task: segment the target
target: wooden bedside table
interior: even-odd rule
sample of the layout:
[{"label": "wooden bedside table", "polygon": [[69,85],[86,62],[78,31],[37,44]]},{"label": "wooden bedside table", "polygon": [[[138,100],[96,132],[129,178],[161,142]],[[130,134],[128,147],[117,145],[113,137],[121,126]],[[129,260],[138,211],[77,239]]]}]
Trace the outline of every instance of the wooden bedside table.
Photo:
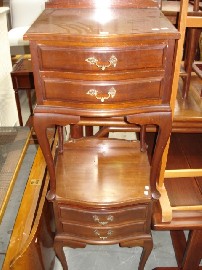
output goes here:
[{"label": "wooden bedside table", "polygon": [[29,104],[30,114],[33,115],[32,103],[31,96],[31,89],[35,89],[34,82],[33,74],[32,70],[31,59],[27,58],[21,57],[14,66],[11,75],[13,86],[15,92],[15,96],[18,113],[18,117],[20,125],[21,126],[23,126],[23,123],[21,111],[21,107],[18,92],[20,90],[26,90],[27,95]]},{"label": "wooden bedside table", "polygon": [[[112,1],[114,6],[119,8],[95,9],[83,7],[89,6],[89,2],[77,1],[72,4],[61,1],[54,1],[47,4],[46,9],[27,32],[25,38],[30,40],[30,44],[37,99],[37,105],[34,112],[34,128],[46,160],[50,176],[50,190],[46,197],[53,202],[57,230],[55,238],[55,249],[64,269],[67,269],[63,246],[78,247],[84,247],[88,244],[113,244],[118,243],[123,247],[142,246],[143,250],[139,266],[139,270],[143,269],[153,245],[150,230],[152,198],[157,200],[159,196],[156,186],[162,154],[171,130],[172,121],[171,117],[170,102],[175,42],[179,36],[177,31],[158,9],[158,3],[151,1],[133,1],[132,8],[121,8],[120,3],[116,4]],[[118,127],[125,127],[139,125],[141,130],[141,142],[110,139],[97,136],[63,142],[62,130],[61,126],[70,125],[97,126],[112,126],[117,127],[117,118],[121,119]],[[157,125],[159,134],[151,164],[149,164],[144,139],[147,125]],[[47,127],[55,124],[59,126],[59,143],[55,163],[52,157],[46,134]],[[145,7],[150,2],[150,9]]]}]

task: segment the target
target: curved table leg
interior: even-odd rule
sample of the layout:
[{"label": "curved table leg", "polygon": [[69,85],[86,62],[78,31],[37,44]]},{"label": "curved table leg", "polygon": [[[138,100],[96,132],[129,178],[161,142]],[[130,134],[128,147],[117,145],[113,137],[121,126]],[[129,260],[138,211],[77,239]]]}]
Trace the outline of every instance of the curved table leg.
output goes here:
[{"label": "curved table leg", "polygon": [[69,240],[67,236],[57,235],[56,236],[54,240],[54,247],[56,255],[61,263],[63,270],[68,270],[68,267],[65,254],[63,248],[63,247],[80,248],[85,248],[86,246],[86,244],[84,243],[74,241],[70,239]]},{"label": "curved table leg", "polygon": [[191,230],[189,234],[186,244],[183,235],[183,231],[179,230],[180,231],[171,231],[171,235],[177,261],[178,265],[178,267],[157,267],[152,270],[201,270],[202,266],[199,266],[200,262],[202,258],[202,251],[201,247],[202,237],[202,230]]},{"label": "curved table leg", "polygon": [[151,235],[149,235],[145,238],[132,240],[126,242],[120,243],[120,246],[123,247],[134,247],[139,246],[143,248],[139,264],[138,270],[144,270],[145,265],[152,250],[153,246],[153,241]]}]

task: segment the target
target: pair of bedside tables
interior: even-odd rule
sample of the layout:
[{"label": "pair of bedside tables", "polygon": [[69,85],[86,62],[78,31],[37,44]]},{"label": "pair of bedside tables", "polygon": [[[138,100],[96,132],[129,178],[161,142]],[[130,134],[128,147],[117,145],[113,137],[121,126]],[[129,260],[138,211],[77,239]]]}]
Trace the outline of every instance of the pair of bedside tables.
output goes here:
[{"label": "pair of bedside tables", "polygon": [[[153,200],[160,198],[156,187],[162,154],[170,134],[172,121],[170,105],[170,100],[174,58],[175,43],[179,36],[177,31],[162,14],[158,7],[158,1],[131,1],[125,1],[125,5],[120,2],[111,2],[113,8],[100,6],[96,8],[91,6],[93,1],[84,1],[66,2],[61,0],[47,3],[45,10],[26,33],[25,38],[30,40],[30,45],[37,101],[33,119],[34,127],[36,133],[47,164],[50,177],[50,189],[46,198],[53,203],[56,226],[54,247],[64,269],[68,269],[63,249],[64,246],[75,247],[84,247],[88,244],[113,244],[118,243],[123,247],[142,246],[143,250],[139,266],[139,270],[143,269],[153,245],[150,229],[152,205]],[[76,126],[100,126],[101,130],[92,137],[73,139],[64,142],[62,127],[67,125]],[[100,135],[106,126],[125,131],[129,127],[140,131],[140,141],[128,141],[108,138]],[[145,141],[147,125],[158,126],[158,135],[152,159],[148,160]],[[58,125],[59,141],[55,161],[52,156],[46,133],[48,126]]]}]

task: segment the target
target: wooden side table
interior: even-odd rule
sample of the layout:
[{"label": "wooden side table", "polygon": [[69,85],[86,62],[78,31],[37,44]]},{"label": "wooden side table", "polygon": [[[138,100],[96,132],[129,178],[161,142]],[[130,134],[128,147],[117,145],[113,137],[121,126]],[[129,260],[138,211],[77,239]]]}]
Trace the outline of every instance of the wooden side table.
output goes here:
[{"label": "wooden side table", "polygon": [[27,95],[29,104],[30,114],[32,115],[33,113],[31,97],[31,90],[35,88],[34,84],[34,80],[31,63],[31,59],[22,57],[17,62],[14,66],[11,75],[13,86],[13,88],[15,92],[15,97],[18,113],[18,117],[20,125],[21,126],[23,126],[23,123],[21,111],[21,107],[18,92],[20,90],[26,90]]},{"label": "wooden side table", "polygon": [[[38,140],[46,161],[50,177],[50,189],[47,195],[47,199],[53,202],[56,230],[54,245],[55,251],[62,265],[64,270],[68,269],[63,247],[81,248],[89,244],[97,245],[118,244],[122,247],[142,246],[143,250],[138,269],[143,270],[152,248],[152,238],[150,233],[151,211],[152,198],[158,198],[156,183],[161,155],[167,141],[171,128],[170,97],[173,61],[175,41],[178,37],[177,31],[165,18],[158,9],[116,8],[109,9],[110,15],[106,24],[102,23],[101,17],[105,16],[106,9],[97,8],[95,14],[93,9],[81,9],[76,8],[52,9],[48,7],[33,24],[23,38],[30,40],[30,44],[37,97],[37,104],[34,112],[33,123]],[[118,117],[124,117],[124,127],[129,124],[141,126],[142,134],[142,143],[108,138],[87,138],[76,140],[63,141],[62,130],[61,126],[71,125],[86,126],[103,126],[104,121],[109,128],[111,124],[106,119],[114,121]],[[155,124],[159,126],[159,134],[151,165],[148,163],[147,154],[140,151],[144,145],[145,125]],[[59,126],[59,146],[54,159],[47,139],[47,128],[53,124]],[[73,1],[83,5],[85,1]],[[140,1],[145,4],[150,1]]]}]

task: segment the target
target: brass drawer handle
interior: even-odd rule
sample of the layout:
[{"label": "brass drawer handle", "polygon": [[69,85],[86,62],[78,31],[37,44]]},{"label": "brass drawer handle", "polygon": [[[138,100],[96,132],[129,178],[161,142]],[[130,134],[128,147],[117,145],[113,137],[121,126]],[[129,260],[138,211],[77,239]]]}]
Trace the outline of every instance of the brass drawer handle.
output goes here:
[{"label": "brass drawer handle", "polygon": [[114,87],[110,88],[107,94],[109,95],[105,96],[98,96],[98,91],[95,89],[91,89],[85,94],[89,95],[97,97],[95,98],[97,99],[102,101],[100,102],[103,102],[111,97],[112,98],[114,98],[115,94],[116,96],[116,91]]},{"label": "brass drawer handle", "polygon": [[90,57],[84,60],[87,62],[91,64],[91,65],[95,65],[103,71],[107,68],[111,66],[114,67],[116,67],[118,59],[117,61],[117,58],[113,55],[112,55],[109,60],[108,62],[110,63],[107,65],[99,65],[98,62],[99,60],[94,57]]},{"label": "brass drawer handle", "polygon": [[103,226],[108,224],[108,223],[113,221],[114,219],[115,218],[111,215],[107,216],[107,221],[100,221],[98,216],[97,215],[93,215],[93,217],[94,221],[99,223],[99,224]]},{"label": "brass drawer handle", "polygon": [[94,229],[94,234],[98,236],[99,236],[100,239],[104,240],[109,239],[107,238],[113,234],[113,231],[112,230],[108,230],[107,232],[107,236],[101,236],[100,232],[96,229],[95,231]]}]

